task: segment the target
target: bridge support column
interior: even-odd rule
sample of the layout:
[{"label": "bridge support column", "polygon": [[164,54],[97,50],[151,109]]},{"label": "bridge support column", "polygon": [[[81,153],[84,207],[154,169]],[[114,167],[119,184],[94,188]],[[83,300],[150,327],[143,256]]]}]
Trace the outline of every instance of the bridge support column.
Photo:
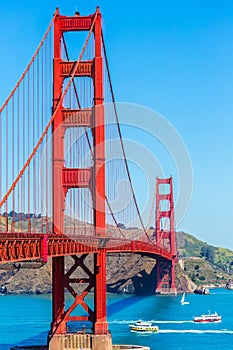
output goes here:
[{"label": "bridge support column", "polygon": [[52,281],[53,295],[52,301],[53,307],[53,321],[51,325],[52,331],[52,333],[58,333],[62,334],[66,333],[66,325],[63,321],[64,315],[65,302],[64,287],[64,257],[57,257],[52,259],[52,271],[53,277]]},{"label": "bridge support column", "polygon": [[175,260],[174,258],[171,262],[171,288],[176,294],[176,290],[175,275]]},{"label": "bridge support column", "polygon": [[171,254],[171,260],[167,260],[157,259],[157,282],[156,293],[166,293],[176,294],[175,272],[176,250],[175,231],[174,208],[173,190],[172,177],[165,179],[156,178],[156,243],[162,248],[168,250]]},{"label": "bridge support column", "polygon": [[[64,214],[67,192],[75,188],[90,188],[93,204],[93,217],[94,235],[105,238],[106,232],[105,183],[105,139],[104,94],[102,46],[102,33],[101,14],[97,7],[96,14],[89,16],[81,16],[77,13],[75,17],[60,16],[58,10],[54,22],[54,104],[53,109],[57,111],[53,121],[53,229],[53,233],[61,236],[65,233]],[[111,335],[109,334],[106,316],[106,253],[104,247],[99,247],[98,251],[93,253],[92,270],[86,261],[87,253],[79,256],[72,255],[73,265],[65,272],[64,257],[53,258],[53,319],[49,341],[49,350],[74,349],[78,346],[95,350],[111,350]],[[86,109],[82,109],[81,103],[78,110],[65,107],[59,102],[62,95],[64,79],[71,75],[73,63],[62,59],[61,45],[63,32],[72,31],[81,31],[84,30],[92,30],[94,37],[94,58],[88,61],[81,61],[78,70],[74,73],[76,78],[87,76],[93,80],[94,106]],[[64,138],[66,134],[66,128],[81,127],[91,128],[93,139],[93,167],[89,168],[66,168],[64,160]],[[92,323],[93,334],[69,334],[70,324],[80,330],[87,322]],[[90,292],[94,292],[94,308],[92,309],[84,299]],[[71,305],[66,303],[65,290],[69,292],[74,299]],[[68,118],[69,113],[73,118]]]},{"label": "bridge support column", "polygon": [[94,330],[95,334],[108,334],[108,325],[106,317],[106,252],[104,251],[100,251],[99,253],[95,254],[95,264],[94,262],[95,270],[95,290],[94,305],[95,315]]},{"label": "bridge support column", "polygon": [[[63,257],[58,258],[54,267],[54,273],[56,277],[53,282],[61,282],[54,288],[53,303],[53,321],[50,334],[48,338],[48,346],[49,350],[79,349],[79,347],[94,350],[112,350],[112,340],[111,335],[108,330],[108,324],[106,318],[106,253],[103,247],[98,254],[96,252],[94,257],[92,254],[92,268],[89,261],[85,263],[89,256],[87,253],[79,256],[73,255],[73,265],[69,261],[70,268],[65,272]],[[94,309],[91,308],[85,298],[90,291],[94,291]],[[65,295],[65,288],[74,299],[72,303],[67,299],[70,305],[65,311],[66,300]],[[77,333],[69,332],[68,322],[75,323],[73,327],[77,328]],[[91,333],[91,329],[86,329],[87,322],[92,322],[94,334],[87,334],[86,331]],[[80,314],[72,314],[78,306],[84,311]]]},{"label": "bridge support column", "polygon": [[175,262],[167,260],[157,259],[156,266],[156,294],[176,294],[175,275],[174,267]]}]

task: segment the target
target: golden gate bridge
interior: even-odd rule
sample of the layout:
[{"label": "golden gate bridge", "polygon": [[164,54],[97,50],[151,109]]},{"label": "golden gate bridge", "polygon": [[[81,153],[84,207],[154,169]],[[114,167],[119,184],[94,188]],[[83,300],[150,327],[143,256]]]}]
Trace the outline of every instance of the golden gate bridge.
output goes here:
[{"label": "golden gate bridge", "polygon": [[[176,293],[175,268],[176,254],[172,178],[156,178],[156,220],[155,235],[151,236],[144,225],[134,191],[121,133],[102,28],[101,14],[98,7],[93,15],[82,16],[78,13],[73,16],[62,16],[57,9],[49,26],[36,51],[21,77],[0,110],[0,174],[0,220],[0,263],[41,259],[46,263],[48,258],[52,258],[52,321],[49,336],[49,349],[75,348],[77,344],[97,350],[113,349],[106,314],[106,253],[123,252],[147,255],[156,259],[155,292]],[[87,32],[87,36],[78,59],[73,61],[70,57],[66,36],[70,32]],[[93,330],[91,334],[70,334],[67,327],[70,322],[86,323],[90,321]],[[126,230],[118,223],[139,223],[139,228],[135,230]],[[93,292],[93,308],[86,302],[85,297]],[[64,266],[66,256],[72,257],[72,264],[68,268]],[[86,260],[92,256],[92,270],[87,266]],[[67,294],[73,297],[71,304],[67,305]],[[163,185],[168,186],[167,192],[159,190]]]}]

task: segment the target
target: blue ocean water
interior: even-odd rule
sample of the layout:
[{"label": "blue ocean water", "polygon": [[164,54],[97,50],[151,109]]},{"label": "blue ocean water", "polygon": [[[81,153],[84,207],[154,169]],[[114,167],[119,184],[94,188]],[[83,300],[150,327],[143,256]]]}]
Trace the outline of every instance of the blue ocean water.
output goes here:
[{"label": "blue ocean water", "polygon": [[[191,304],[180,306],[181,296],[130,296],[108,295],[108,316],[109,326],[113,339],[113,343],[143,345],[150,346],[151,350],[204,350],[233,349],[233,291],[229,291],[224,289],[212,289],[210,295],[187,295],[186,299]],[[0,349],[5,350],[14,345],[27,345],[46,344],[47,334],[50,327],[51,317],[51,296],[46,295],[28,296],[23,295],[21,296],[0,296],[0,308],[1,312],[0,323]],[[159,332],[142,334],[129,331],[128,325],[138,319],[154,321],[159,327]],[[204,313],[208,313],[209,310],[218,312],[222,317],[222,323],[217,323],[197,324],[192,321],[193,317]]]}]

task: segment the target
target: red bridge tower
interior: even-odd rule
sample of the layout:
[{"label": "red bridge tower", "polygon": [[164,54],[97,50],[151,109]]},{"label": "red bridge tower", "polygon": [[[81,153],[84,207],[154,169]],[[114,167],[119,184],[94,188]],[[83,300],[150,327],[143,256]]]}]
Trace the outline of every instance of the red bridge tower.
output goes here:
[{"label": "red bridge tower", "polygon": [[157,259],[157,280],[156,293],[176,293],[175,274],[176,248],[175,233],[174,210],[173,188],[172,185],[172,177],[165,179],[161,179],[157,177],[156,182],[156,244],[162,248],[167,250],[171,252],[172,257],[171,261],[160,258]]},{"label": "red bridge tower", "polygon": [[[57,10],[54,22],[54,98],[53,110],[57,110],[53,123],[53,233],[58,236],[64,234],[64,214],[67,192],[72,188],[80,188],[85,187],[91,190],[93,205],[93,219],[96,237],[105,236],[105,152],[105,134],[103,101],[104,97],[103,84],[102,39],[101,15],[97,7],[95,15],[85,16],[77,15],[73,17],[61,16]],[[85,261],[88,254],[84,254],[79,256],[73,255],[73,265],[69,271],[65,271],[64,256],[52,258],[53,306],[53,318],[51,329],[49,348],[53,350],[63,349],[65,343],[67,348],[86,347],[96,350],[104,350],[111,349],[111,337],[108,331],[108,326],[106,318],[106,253],[104,248],[99,248],[98,253],[94,253],[94,273],[86,266]],[[93,80],[94,98],[94,108],[89,110],[68,110],[69,117],[73,112],[73,124],[69,123],[68,127],[86,127],[91,128],[93,137],[93,168],[66,168],[64,164],[64,137],[67,126],[65,123],[67,111],[60,102],[63,90],[63,85],[65,78],[69,78],[73,73],[75,77],[89,77]],[[61,49],[61,41],[63,33],[73,31],[91,31],[94,36],[94,58],[90,61],[81,61],[78,68],[73,72],[76,62],[62,60]],[[81,322],[90,321],[93,326],[93,334],[86,334],[80,335],[68,334],[67,323],[74,321]],[[94,304],[93,311],[84,299],[91,289],[94,290]],[[65,299],[65,290],[69,292],[74,299],[72,304],[66,310]],[[75,289],[74,285],[84,283],[88,285],[80,295]],[[85,278],[75,278],[73,274],[76,269],[83,270]],[[77,315],[80,306],[88,315]]]}]

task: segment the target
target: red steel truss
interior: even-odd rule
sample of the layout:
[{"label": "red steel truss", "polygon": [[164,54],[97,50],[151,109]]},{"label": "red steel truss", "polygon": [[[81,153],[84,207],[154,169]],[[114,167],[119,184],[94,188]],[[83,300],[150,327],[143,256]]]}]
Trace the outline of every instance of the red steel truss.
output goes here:
[{"label": "red steel truss", "polygon": [[69,237],[56,235],[32,234],[34,233],[26,234],[21,233],[5,234],[0,234],[0,263],[24,261],[29,260],[41,259],[46,262],[48,257],[57,257],[68,256],[78,254],[94,254],[101,250],[107,253],[116,253],[120,252],[133,253],[144,253],[151,256],[164,258],[171,261],[172,257],[171,253],[155,244],[144,241],[133,241],[125,239],[103,238],[99,237],[93,238],[92,237],[86,238],[82,236]]}]

